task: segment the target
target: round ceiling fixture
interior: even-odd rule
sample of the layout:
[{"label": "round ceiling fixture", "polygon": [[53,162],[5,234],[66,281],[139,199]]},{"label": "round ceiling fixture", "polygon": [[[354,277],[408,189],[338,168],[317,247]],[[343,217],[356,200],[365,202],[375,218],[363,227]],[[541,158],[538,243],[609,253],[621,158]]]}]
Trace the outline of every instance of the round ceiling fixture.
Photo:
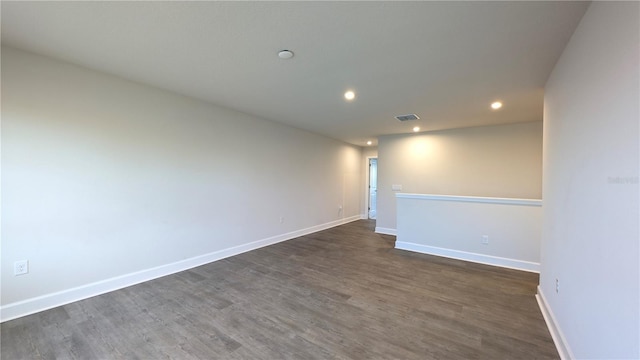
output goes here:
[{"label": "round ceiling fixture", "polygon": [[367,141],[366,145],[367,144],[368,145],[372,145],[372,141]]},{"label": "round ceiling fixture", "polygon": [[501,102],[497,101],[491,104],[491,108],[495,110],[499,109],[504,105]]},{"label": "round ceiling fixture", "polygon": [[355,98],[355,94],[354,91],[348,90],[350,91],[345,92],[344,96],[346,100],[350,101],[354,99]]},{"label": "round ceiling fixture", "polygon": [[414,133],[415,132],[419,132],[420,131],[420,127],[416,126],[413,128]]},{"label": "round ceiling fixture", "polygon": [[289,59],[293,57],[294,55],[294,53],[292,51],[288,50],[282,50],[278,53],[278,57],[282,59]]}]

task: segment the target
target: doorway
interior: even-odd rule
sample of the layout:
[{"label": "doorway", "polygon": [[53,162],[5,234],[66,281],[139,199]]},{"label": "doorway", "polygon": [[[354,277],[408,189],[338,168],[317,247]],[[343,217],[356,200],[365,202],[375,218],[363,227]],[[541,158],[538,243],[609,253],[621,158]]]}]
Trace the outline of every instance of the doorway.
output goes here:
[{"label": "doorway", "polygon": [[377,158],[369,158],[369,168],[368,205],[368,219],[376,219],[377,211]]}]

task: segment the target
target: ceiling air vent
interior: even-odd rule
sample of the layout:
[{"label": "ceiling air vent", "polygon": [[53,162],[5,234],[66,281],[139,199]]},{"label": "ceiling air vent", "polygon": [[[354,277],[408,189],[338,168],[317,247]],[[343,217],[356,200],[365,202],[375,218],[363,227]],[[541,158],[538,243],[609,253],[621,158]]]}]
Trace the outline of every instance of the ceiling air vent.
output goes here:
[{"label": "ceiling air vent", "polygon": [[420,118],[415,114],[408,114],[406,115],[401,115],[395,116],[396,119],[402,122],[412,120],[416,120]]}]

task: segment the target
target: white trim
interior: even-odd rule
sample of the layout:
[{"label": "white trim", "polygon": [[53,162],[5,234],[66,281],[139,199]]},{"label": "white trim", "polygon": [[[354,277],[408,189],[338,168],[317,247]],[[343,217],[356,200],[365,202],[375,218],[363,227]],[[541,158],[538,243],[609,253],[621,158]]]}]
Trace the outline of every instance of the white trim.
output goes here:
[{"label": "white trim", "polygon": [[397,230],[392,228],[388,228],[376,227],[375,230],[376,233],[390,235],[396,236],[397,234]]},{"label": "white trim", "polygon": [[361,214],[350,217],[271,237],[245,244],[240,245],[160,266],[103,280],[85,285],[8,304],[0,307],[0,322],[4,322],[95,296],[172,274],[263,247],[323,230],[361,219]]},{"label": "white trim", "polygon": [[368,218],[368,215],[366,214],[360,214],[360,219],[365,220],[369,219]]},{"label": "white trim", "polygon": [[442,195],[422,194],[400,193],[395,193],[396,198],[416,199],[423,200],[431,200],[448,201],[463,202],[486,203],[498,204],[513,205],[536,206],[542,206],[542,200],[536,199],[501,198],[465,196]]},{"label": "white trim", "polygon": [[536,297],[538,304],[558,352],[562,360],[567,360],[575,358],[569,347],[565,337],[560,329],[551,309],[548,304],[540,286],[538,285]]},{"label": "white trim", "polygon": [[538,263],[514,259],[493,256],[462,251],[412,243],[396,241],[395,248],[398,249],[411,251],[450,258],[478,263],[526,271],[530,272],[539,273],[540,264]]}]

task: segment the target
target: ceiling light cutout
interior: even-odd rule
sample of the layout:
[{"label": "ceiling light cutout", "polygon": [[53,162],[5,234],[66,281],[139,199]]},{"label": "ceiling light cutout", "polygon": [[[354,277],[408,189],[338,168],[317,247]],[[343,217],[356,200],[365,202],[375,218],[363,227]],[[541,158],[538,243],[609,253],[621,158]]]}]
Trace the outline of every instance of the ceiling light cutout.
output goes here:
[{"label": "ceiling light cutout", "polygon": [[295,54],[291,51],[289,50],[282,50],[278,52],[278,57],[282,59],[289,59],[293,57],[294,55]]},{"label": "ceiling light cutout", "polygon": [[344,97],[347,101],[351,101],[355,99],[355,92],[351,90],[348,91],[344,93]]},{"label": "ceiling light cutout", "polygon": [[419,132],[420,131],[420,127],[416,126],[413,128],[413,132]]},{"label": "ceiling light cutout", "polygon": [[502,102],[498,101],[496,101],[491,104],[491,108],[494,110],[498,110],[498,109],[502,108],[503,105]]},{"label": "ceiling light cutout", "polygon": [[367,144],[368,145],[372,145],[372,141],[367,141],[366,145]]}]

